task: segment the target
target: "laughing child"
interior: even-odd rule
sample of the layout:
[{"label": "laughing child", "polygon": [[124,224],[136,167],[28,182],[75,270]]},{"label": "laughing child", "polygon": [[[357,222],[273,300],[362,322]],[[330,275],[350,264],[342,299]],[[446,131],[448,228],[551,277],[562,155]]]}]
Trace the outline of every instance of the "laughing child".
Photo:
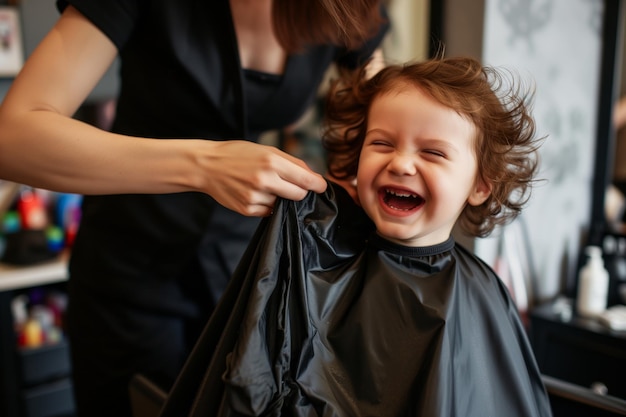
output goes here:
[{"label": "laughing child", "polygon": [[369,80],[364,73],[342,77],[329,92],[324,145],[328,153],[329,175],[345,184],[356,182],[355,194],[331,181],[325,194],[311,194],[301,202],[281,200],[260,228],[234,278],[221,311],[234,312],[212,319],[195,355],[211,356],[207,361],[190,359],[187,374],[208,368],[202,379],[182,378],[177,390],[196,393],[190,415],[241,416],[309,416],[340,417],[373,416],[540,417],[552,415],[547,395],[516,307],[502,282],[489,266],[453,240],[452,231],[456,223],[472,236],[483,237],[517,216],[527,200],[538,164],[534,122],[529,112],[530,96],[506,80],[505,74],[469,58],[439,58],[424,62],[388,67]]}]

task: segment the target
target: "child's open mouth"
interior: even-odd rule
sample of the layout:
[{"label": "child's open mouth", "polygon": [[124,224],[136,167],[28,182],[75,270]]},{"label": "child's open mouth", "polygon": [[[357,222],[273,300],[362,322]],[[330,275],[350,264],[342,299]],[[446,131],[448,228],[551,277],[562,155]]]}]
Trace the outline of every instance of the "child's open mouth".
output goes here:
[{"label": "child's open mouth", "polygon": [[382,200],[387,206],[396,210],[409,211],[421,206],[424,202],[423,198],[417,194],[406,191],[390,189],[386,188],[381,191],[382,195]]}]

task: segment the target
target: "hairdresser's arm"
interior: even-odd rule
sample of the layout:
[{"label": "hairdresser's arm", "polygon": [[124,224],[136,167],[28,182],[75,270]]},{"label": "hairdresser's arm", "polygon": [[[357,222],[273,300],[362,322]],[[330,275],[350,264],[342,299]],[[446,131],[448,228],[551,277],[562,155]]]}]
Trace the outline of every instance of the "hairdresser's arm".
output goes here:
[{"label": "hairdresser's arm", "polygon": [[116,57],[117,50],[110,40],[70,5],[56,25],[32,54],[19,75],[14,81],[0,109],[0,178],[52,190],[88,194],[133,193],[162,193],[196,191],[208,193],[225,206],[247,215],[265,215],[269,213],[277,195],[296,200],[303,198],[308,190],[323,191],[327,185],[322,177],[307,168],[305,163],[274,148],[243,141],[165,140],[131,138],[101,130],[71,118]]}]

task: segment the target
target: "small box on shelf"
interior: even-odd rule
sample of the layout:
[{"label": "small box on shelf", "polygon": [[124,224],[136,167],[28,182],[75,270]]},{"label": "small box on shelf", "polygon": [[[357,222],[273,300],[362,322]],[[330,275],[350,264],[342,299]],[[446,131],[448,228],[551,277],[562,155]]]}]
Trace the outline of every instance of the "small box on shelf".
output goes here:
[{"label": "small box on shelf", "polygon": [[62,341],[54,344],[44,345],[34,348],[17,348],[20,365],[20,372],[23,386],[30,386],[52,381],[61,378],[69,376],[71,371],[69,352],[69,347],[66,341]]}]

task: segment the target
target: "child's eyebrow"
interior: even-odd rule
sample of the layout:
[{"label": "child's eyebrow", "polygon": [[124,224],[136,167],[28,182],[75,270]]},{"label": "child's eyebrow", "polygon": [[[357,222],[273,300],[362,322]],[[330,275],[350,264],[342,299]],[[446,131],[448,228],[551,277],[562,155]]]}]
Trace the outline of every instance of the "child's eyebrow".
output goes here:
[{"label": "child's eyebrow", "polygon": [[378,133],[376,132],[385,133],[390,133],[386,130],[381,128],[374,128],[366,131],[365,135],[368,135],[372,133]]},{"label": "child's eyebrow", "polygon": [[420,138],[420,141],[425,144],[431,146],[443,147],[450,148],[456,148],[455,143],[444,139],[434,138]]}]

